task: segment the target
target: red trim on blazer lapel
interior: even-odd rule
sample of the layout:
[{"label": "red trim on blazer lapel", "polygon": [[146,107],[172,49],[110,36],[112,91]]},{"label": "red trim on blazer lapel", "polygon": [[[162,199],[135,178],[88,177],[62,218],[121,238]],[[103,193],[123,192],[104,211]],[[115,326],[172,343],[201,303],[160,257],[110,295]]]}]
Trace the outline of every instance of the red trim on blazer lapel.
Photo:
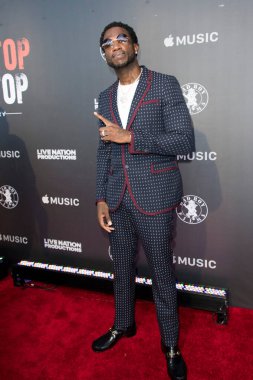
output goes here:
[{"label": "red trim on blazer lapel", "polygon": [[[129,130],[135,118],[138,111],[148,92],[151,86],[152,76],[152,72],[143,66],[143,78],[141,75],[140,81],[137,87],[136,91],[130,110],[128,120],[130,119],[127,125],[126,129]],[[115,124],[121,126],[121,122],[117,106],[117,95],[118,81],[112,85],[109,96],[110,110],[112,119]],[[146,84],[146,88],[142,91],[141,87]],[[133,105],[138,102],[136,107]],[[147,77],[145,80],[145,76]]]},{"label": "red trim on blazer lapel", "polygon": [[[118,81],[112,85],[109,95],[109,99],[110,111],[112,119],[113,122],[118,125],[122,127],[121,124],[120,116],[119,115],[117,105],[117,93]],[[117,118],[116,116],[117,114]]]},{"label": "red trim on blazer lapel", "polygon": [[[140,81],[137,87],[135,95],[133,100],[128,119],[129,121],[127,125],[127,130],[131,130],[130,129],[138,111],[146,96],[151,86],[152,76],[152,72],[144,67],[143,69],[144,71],[143,73],[144,75],[147,69],[147,72],[146,87],[144,91],[141,91],[142,83],[145,79],[146,78],[140,78]],[[138,100],[138,104],[134,109],[134,105]]]}]

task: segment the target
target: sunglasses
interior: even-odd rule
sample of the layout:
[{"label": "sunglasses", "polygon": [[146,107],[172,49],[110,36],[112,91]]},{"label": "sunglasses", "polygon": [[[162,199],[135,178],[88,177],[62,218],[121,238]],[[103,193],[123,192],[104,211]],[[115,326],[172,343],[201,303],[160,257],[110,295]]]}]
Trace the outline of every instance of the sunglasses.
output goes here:
[{"label": "sunglasses", "polygon": [[129,39],[129,37],[127,35],[123,34],[119,34],[114,40],[110,39],[109,38],[104,40],[101,45],[101,48],[104,50],[108,49],[112,47],[114,42],[116,41],[120,44],[124,44],[128,43]]}]

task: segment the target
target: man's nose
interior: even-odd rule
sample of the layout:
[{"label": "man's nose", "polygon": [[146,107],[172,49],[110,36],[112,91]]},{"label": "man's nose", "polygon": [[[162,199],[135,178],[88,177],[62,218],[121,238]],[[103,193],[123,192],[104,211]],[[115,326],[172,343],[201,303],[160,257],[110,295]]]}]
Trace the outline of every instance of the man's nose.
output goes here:
[{"label": "man's nose", "polygon": [[117,50],[122,46],[120,42],[117,40],[113,40],[112,43],[112,48],[113,50]]}]

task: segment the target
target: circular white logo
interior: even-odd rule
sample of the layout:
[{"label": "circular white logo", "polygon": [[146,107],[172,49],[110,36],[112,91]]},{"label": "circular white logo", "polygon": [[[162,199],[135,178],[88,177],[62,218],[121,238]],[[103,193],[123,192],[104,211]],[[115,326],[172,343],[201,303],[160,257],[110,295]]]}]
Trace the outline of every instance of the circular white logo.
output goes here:
[{"label": "circular white logo", "polygon": [[205,109],[208,103],[209,98],[208,93],[204,86],[201,85],[197,83],[189,83],[182,86],[182,91],[186,101],[187,106],[191,115],[193,115],[199,113]]},{"label": "circular white logo", "polygon": [[182,199],[181,203],[180,204],[176,210],[178,217],[184,222],[188,224],[197,224],[203,222],[206,218],[208,214],[208,209],[207,205],[204,200],[197,196],[193,195],[185,195]]},{"label": "circular white logo", "polygon": [[5,186],[0,187],[0,203],[3,207],[8,209],[12,209],[16,207],[19,201],[19,197],[17,191],[12,187],[8,185],[3,185]]}]

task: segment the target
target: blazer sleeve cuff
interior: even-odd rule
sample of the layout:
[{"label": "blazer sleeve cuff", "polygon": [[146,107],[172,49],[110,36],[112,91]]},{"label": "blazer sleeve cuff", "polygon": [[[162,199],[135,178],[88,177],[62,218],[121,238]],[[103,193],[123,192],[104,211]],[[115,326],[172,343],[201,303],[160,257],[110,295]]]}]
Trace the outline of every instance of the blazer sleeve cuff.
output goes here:
[{"label": "blazer sleeve cuff", "polygon": [[136,145],[134,132],[132,130],[131,133],[131,141],[128,146],[129,153],[132,154],[147,154],[147,151],[143,150],[136,149],[135,146]]}]

